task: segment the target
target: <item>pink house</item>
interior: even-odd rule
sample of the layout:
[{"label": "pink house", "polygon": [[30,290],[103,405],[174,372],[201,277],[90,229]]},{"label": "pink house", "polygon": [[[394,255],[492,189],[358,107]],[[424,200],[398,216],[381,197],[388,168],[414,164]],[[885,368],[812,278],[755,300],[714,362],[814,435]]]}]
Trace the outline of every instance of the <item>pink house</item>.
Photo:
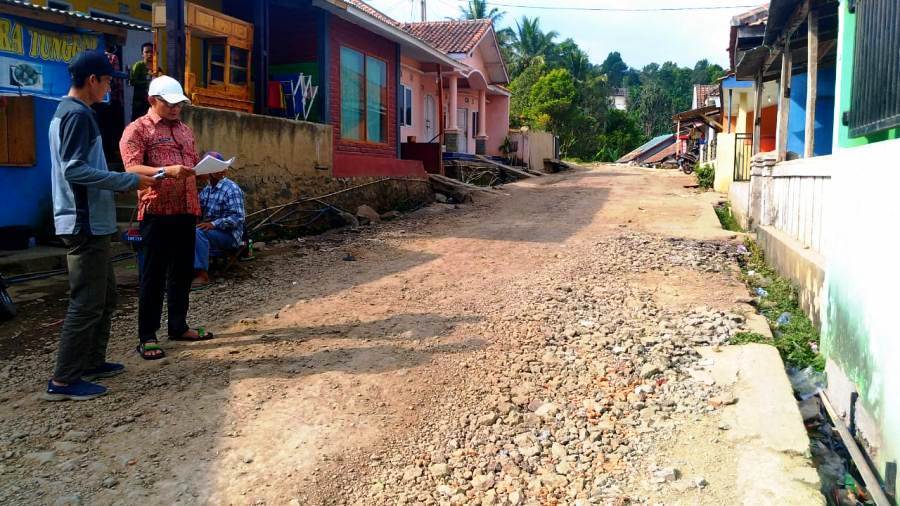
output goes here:
[{"label": "pink house", "polygon": [[447,72],[430,72],[428,68],[410,58],[401,58],[401,139],[408,141],[414,138],[417,143],[438,142],[443,132],[445,151],[472,154],[501,155],[499,147],[508,133],[510,93],[504,86],[509,80],[492,22],[483,19],[409,23],[401,25],[404,30],[460,62],[460,67]]}]

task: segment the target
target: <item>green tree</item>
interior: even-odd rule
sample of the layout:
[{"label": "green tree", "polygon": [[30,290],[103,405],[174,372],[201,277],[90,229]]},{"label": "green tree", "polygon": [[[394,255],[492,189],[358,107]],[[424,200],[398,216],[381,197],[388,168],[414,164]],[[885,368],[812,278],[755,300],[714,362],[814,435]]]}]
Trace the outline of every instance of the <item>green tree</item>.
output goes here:
[{"label": "green tree", "polygon": [[630,111],[646,137],[650,137],[673,131],[671,119],[675,111],[670,93],[658,83],[654,81],[640,87]]},{"label": "green tree", "polygon": [[629,68],[622,59],[619,52],[610,52],[605,60],[600,66],[600,72],[606,75],[609,85],[613,87],[623,87],[623,81]]},{"label": "green tree", "polygon": [[524,126],[535,126],[532,115],[531,104],[531,92],[534,85],[546,71],[544,64],[537,64],[527,68],[512,80],[510,84],[510,88],[512,95],[510,103],[510,123],[511,127],[516,128]]},{"label": "green tree", "polygon": [[524,16],[517,22],[511,43],[514,56],[513,60],[514,74],[518,74],[529,66],[539,61],[545,61],[547,57],[554,48],[554,40],[559,34],[555,31],[543,32],[540,27],[539,18],[529,18]]},{"label": "green tree", "polygon": [[643,143],[648,138],[643,134],[633,118],[624,111],[613,109],[609,110],[604,131],[597,140],[596,152],[594,158],[600,161],[613,162]]},{"label": "green tree", "polygon": [[486,0],[468,0],[468,1],[465,7],[460,7],[460,11],[461,19],[467,20],[488,19],[495,23],[500,21],[505,13],[494,7],[489,10],[488,9]]}]

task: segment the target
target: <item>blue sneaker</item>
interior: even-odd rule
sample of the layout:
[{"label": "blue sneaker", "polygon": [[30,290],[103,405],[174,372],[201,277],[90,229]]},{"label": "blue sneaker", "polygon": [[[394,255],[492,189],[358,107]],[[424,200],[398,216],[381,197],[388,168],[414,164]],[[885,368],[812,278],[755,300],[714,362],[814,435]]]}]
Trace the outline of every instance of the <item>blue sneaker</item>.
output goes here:
[{"label": "blue sneaker", "polygon": [[103,395],[107,393],[107,387],[82,380],[78,380],[66,386],[58,386],[53,384],[50,379],[46,391],[43,395],[43,399],[50,401],[79,400],[89,400]]},{"label": "blue sneaker", "polygon": [[86,381],[94,381],[98,379],[112,377],[125,372],[125,366],[118,363],[106,362],[98,367],[86,370],[82,373],[81,378]]}]

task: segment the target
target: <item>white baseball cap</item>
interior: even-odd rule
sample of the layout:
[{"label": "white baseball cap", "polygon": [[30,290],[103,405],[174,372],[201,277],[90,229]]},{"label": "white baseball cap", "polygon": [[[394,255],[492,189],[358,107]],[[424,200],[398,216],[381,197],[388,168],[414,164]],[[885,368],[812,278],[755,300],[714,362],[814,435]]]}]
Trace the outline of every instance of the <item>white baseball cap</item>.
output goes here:
[{"label": "white baseball cap", "polygon": [[182,86],[178,81],[171,77],[163,75],[155,78],[149,83],[148,96],[158,97],[170,104],[177,104],[190,101],[184,94]]}]

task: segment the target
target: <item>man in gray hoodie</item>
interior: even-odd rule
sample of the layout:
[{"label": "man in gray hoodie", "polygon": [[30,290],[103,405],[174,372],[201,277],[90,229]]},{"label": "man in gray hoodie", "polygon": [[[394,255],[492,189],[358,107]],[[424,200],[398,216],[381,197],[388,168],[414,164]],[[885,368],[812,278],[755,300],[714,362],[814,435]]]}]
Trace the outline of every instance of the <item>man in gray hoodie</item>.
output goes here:
[{"label": "man in gray hoodie", "polygon": [[117,231],[115,215],[114,193],[150,187],[154,182],[154,178],[130,173],[109,172],[105,158],[100,131],[91,105],[101,101],[110,88],[110,81],[117,74],[102,51],[87,51],[78,55],[69,65],[71,87],[67,96],[63,97],[51,122],[49,133],[55,230],[68,248],[67,259],[70,289],[69,307],[62,328],[55,370],[44,395],[47,400],[87,400],[105,394],[108,389],[90,381],[124,372],[124,365],[106,362],[106,351],[110,333],[111,315],[116,305],[116,283],[110,259],[110,239]]}]

